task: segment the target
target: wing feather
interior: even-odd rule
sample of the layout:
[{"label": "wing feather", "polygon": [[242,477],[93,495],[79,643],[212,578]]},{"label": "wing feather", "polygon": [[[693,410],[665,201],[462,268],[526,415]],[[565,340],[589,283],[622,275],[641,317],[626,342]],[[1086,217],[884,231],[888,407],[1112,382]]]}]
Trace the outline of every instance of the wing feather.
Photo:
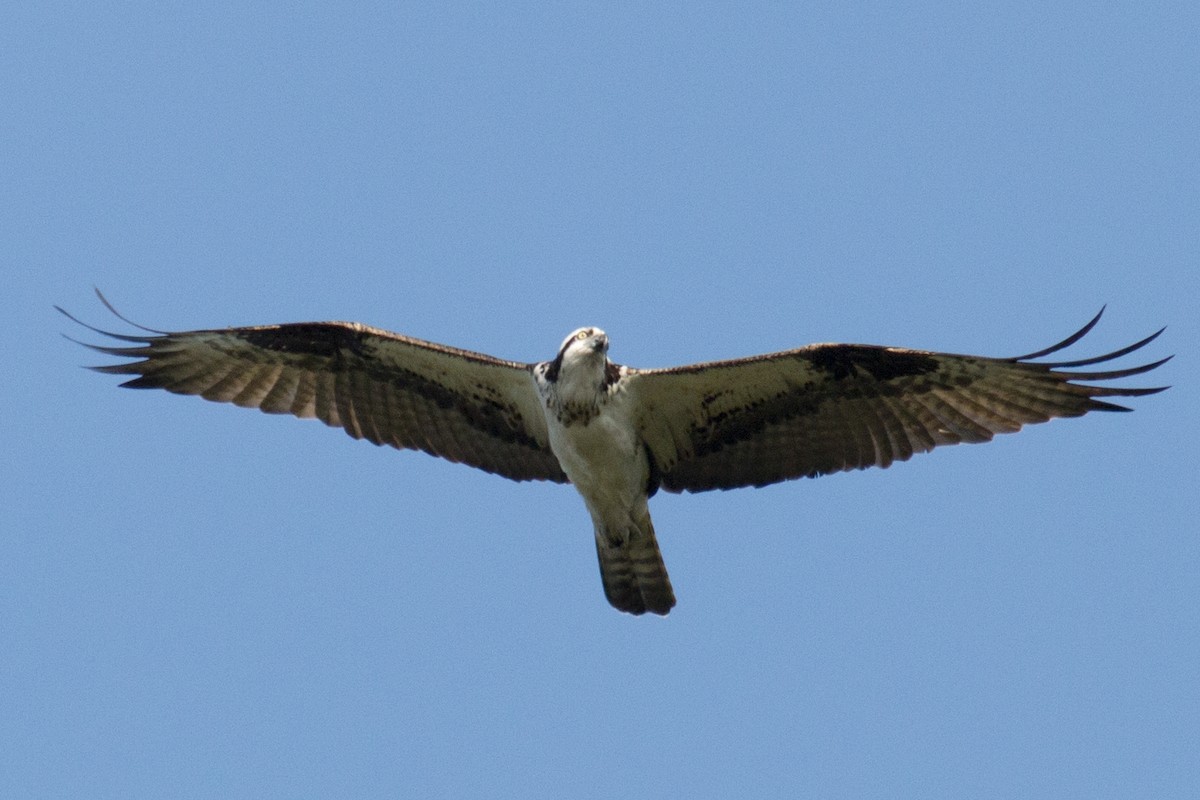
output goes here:
[{"label": "wing feather", "polygon": [[639,430],[656,463],[662,487],[670,491],[695,491],[764,485],[784,480],[876,466],[884,467],[942,445],[985,441],[1052,418],[1078,416],[1094,410],[1130,410],[1099,398],[1144,396],[1167,387],[1135,388],[1092,384],[1144,374],[1164,364],[1170,358],[1124,369],[1070,372],[1065,369],[1104,363],[1134,352],[1154,341],[1163,331],[1102,356],[1050,363],[1034,361],[1074,345],[1098,323],[1099,313],[1086,326],[1052,347],[1014,358],[993,358],[865,345],[822,344],[769,355],[662,370],[628,370],[627,390],[640,409]]},{"label": "wing feather", "polygon": [[[90,326],[59,308],[67,317],[93,331],[120,341],[126,346],[84,345],[104,354],[133,360],[93,368],[100,372],[132,377],[121,385],[134,388],[158,388],[278,414],[320,419],[328,425],[343,428],[350,436],[403,449],[416,449],[518,480],[567,480],[551,450],[530,366],[403,336],[351,322],[303,323],[176,332],[159,331],[132,324],[145,332],[139,335],[117,334]],[[101,297],[102,302],[122,320],[127,321]]]},{"label": "wing feather", "polygon": [[283,365],[263,365],[256,372],[245,388],[230,400],[235,405],[246,408],[264,408],[267,399],[271,392],[281,383],[280,378],[283,372]]}]

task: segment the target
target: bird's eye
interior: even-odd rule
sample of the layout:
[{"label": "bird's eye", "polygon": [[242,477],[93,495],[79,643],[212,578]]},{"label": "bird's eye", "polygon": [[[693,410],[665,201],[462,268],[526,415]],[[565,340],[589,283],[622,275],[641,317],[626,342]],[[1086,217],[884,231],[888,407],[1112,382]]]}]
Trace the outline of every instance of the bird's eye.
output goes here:
[{"label": "bird's eye", "polygon": [[584,330],[577,333],[575,339],[581,341],[587,339],[589,335],[588,331]]}]

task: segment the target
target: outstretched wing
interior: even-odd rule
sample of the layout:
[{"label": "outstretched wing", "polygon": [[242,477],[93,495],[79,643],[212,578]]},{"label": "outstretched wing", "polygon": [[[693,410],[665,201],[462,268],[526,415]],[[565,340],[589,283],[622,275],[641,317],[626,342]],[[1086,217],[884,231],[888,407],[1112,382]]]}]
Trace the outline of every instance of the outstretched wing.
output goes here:
[{"label": "outstretched wing", "polygon": [[1084,384],[1147,373],[1169,359],[1127,369],[1093,372],[1061,371],[1109,361],[1132,352],[1153,341],[1162,331],[1130,346],[1100,357],[1053,363],[1031,362],[1069,346],[1088,333],[1100,318],[1099,314],[1084,328],[1053,347],[1019,357],[1002,359],[850,344],[821,344],[769,355],[662,370],[631,370],[626,388],[640,413],[639,430],[654,460],[663,488],[672,491],[695,491],[764,485],[784,480],[876,466],[885,467],[941,445],[988,441],[997,433],[1015,432],[1026,424],[1085,414],[1091,410],[1124,411],[1129,409],[1097,398],[1153,394],[1166,388],[1126,388]]},{"label": "outstretched wing", "polygon": [[[539,407],[530,366],[407,337],[355,323],[321,322],[174,332],[147,330],[141,335],[115,334],[87,325],[59,308],[60,312],[88,329],[129,344],[115,347],[80,343],[108,355],[141,360],[92,368],[102,373],[137,376],[121,385],[134,388],[156,388],[280,414],[319,419],[358,438],[403,449],[415,449],[517,480],[568,481],[549,447],[545,422]],[[101,296],[106,306],[122,320],[127,321]]]}]

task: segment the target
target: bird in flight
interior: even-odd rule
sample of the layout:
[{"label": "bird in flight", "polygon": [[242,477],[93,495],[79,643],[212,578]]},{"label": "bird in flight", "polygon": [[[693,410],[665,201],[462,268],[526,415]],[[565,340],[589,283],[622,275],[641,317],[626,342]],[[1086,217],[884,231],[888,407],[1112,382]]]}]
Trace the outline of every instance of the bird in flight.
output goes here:
[{"label": "bird in flight", "polygon": [[78,342],[100,353],[131,360],[92,368],[103,373],[134,376],[122,386],[160,389],[279,414],[316,419],[378,445],[418,450],[519,481],[540,480],[574,484],[591,515],[604,593],[614,608],[633,614],[667,614],[676,603],[648,509],[648,499],[660,489],[675,493],[755,486],[894,463],[942,445],[983,442],[1030,424],[1097,411],[1131,410],[1102,398],[1150,395],[1168,387],[1135,388],[1094,384],[1148,373],[1170,358],[1128,368],[1078,371],[1133,353],[1156,339],[1163,330],[1104,356],[1056,362],[1035,361],[1075,344],[1098,323],[1103,309],[1086,326],[1057,344],[1020,357],[996,358],[857,344],[815,344],[784,352],[663,369],[636,369],[609,360],[609,337],[597,327],[572,331],[548,362],[514,362],[348,322],[313,322],[172,332],[145,328],[125,318],[96,290],[108,311],[142,332],[122,335],[90,326],[58,307],[73,322],[124,344],[115,347]]}]

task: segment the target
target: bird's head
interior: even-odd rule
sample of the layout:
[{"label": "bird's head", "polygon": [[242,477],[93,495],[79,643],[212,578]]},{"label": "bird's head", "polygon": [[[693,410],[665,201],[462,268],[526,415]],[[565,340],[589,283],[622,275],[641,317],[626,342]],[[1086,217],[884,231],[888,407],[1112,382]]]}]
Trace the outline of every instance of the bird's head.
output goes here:
[{"label": "bird's head", "polygon": [[597,354],[603,356],[607,354],[609,342],[607,335],[603,330],[595,327],[585,327],[573,331],[562,343],[559,350],[560,357],[564,360],[589,359],[596,358]]},{"label": "bird's head", "polygon": [[593,377],[605,375],[608,364],[607,354],[609,341],[604,331],[594,327],[586,327],[575,330],[563,341],[557,354],[548,371],[548,376],[551,381],[557,381],[564,375],[590,383]]}]

